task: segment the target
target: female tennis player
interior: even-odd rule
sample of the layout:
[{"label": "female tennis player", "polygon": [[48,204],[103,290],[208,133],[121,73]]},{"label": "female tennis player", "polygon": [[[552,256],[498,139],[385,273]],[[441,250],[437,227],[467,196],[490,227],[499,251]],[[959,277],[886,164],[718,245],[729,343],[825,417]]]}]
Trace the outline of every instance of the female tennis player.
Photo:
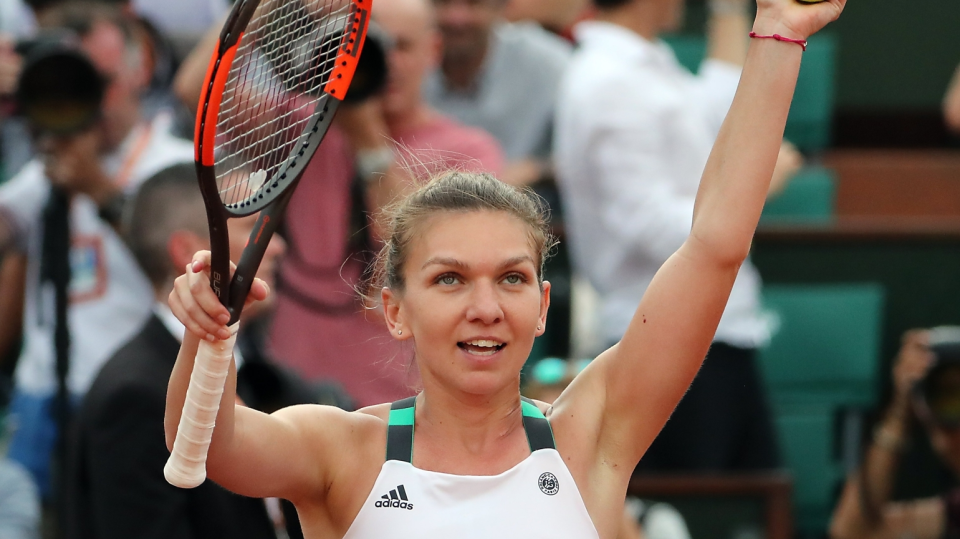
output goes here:
[{"label": "female tennis player", "polygon": [[[625,492],[631,472],[686,390],[707,352],[740,264],[744,261],[767,194],[802,57],[801,42],[840,15],[846,0],[803,5],[793,0],[759,0],[753,40],[738,91],[703,175],[689,240],[664,265],[645,294],[624,339],[593,361],[551,406],[521,399],[519,373],[547,319],[551,284],[542,280],[542,262],[551,244],[539,205],[530,196],[485,176],[447,173],[406,198],[396,209],[381,257],[383,310],[391,334],[413,348],[423,387],[416,398],[349,413],[323,406],[292,407],[268,416],[234,404],[235,373],[230,371],[209,451],[208,476],[228,489],[247,496],[286,498],[296,504],[306,537],[362,539],[537,538],[615,538],[621,519]],[[188,328],[169,386],[165,424],[168,447],[173,443],[199,339],[226,338],[228,316],[207,283],[208,253],[199,253],[169,298],[172,310]],[[248,301],[265,299],[269,288],[258,280]]]}]

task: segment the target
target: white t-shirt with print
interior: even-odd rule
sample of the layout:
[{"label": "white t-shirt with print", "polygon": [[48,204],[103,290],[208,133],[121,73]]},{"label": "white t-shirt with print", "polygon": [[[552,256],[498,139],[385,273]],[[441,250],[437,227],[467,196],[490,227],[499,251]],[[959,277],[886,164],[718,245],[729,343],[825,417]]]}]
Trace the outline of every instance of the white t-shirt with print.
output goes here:
[{"label": "white t-shirt with print", "polygon": [[[68,318],[71,340],[68,386],[75,395],[84,395],[103,363],[141,328],[154,307],[154,296],[149,282],[117,232],[99,217],[97,205],[86,195],[77,195],[72,202],[70,219],[71,235],[71,276]],[[18,243],[28,258],[22,353],[14,376],[18,391],[38,395],[55,392],[56,384],[53,338],[54,327],[53,290],[49,283],[41,287],[39,281],[40,259],[42,244],[42,213],[51,189],[41,162],[35,158],[0,189],[0,215],[16,230]],[[169,135],[169,123],[162,115],[148,125],[135,128],[116,152],[102,159],[104,170],[109,176],[127,175],[125,190],[131,195],[143,181],[164,168],[177,163],[194,161],[192,143]]]}]

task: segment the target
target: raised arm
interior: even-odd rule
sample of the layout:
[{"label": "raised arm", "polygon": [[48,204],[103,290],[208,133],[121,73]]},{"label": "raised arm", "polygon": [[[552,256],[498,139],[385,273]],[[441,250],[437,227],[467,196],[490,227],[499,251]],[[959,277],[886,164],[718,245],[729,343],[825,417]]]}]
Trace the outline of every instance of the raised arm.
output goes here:
[{"label": "raised arm", "polygon": [[[232,363],[217,416],[215,429],[208,453],[207,476],[229,490],[251,497],[280,497],[297,503],[326,491],[331,473],[339,464],[337,456],[345,453],[355,436],[347,418],[348,414],[332,407],[316,406],[289,407],[269,415],[236,404],[236,368]],[[170,307],[187,329],[168,387],[164,425],[168,450],[173,446],[200,338],[224,338],[225,327],[215,319],[227,313],[210,288],[208,272],[209,253],[200,253],[184,275],[178,278],[170,298]],[[252,299],[263,300],[268,292],[266,284],[258,279],[249,293]]]},{"label": "raised arm", "polygon": [[[705,168],[695,203],[691,233],[681,248],[663,265],[647,290],[621,342],[600,356],[570,388],[570,398],[558,400],[556,412],[564,412],[568,402],[590,421],[590,413],[596,413],[598,462],[611,463],[627,475],[655,438],[695,376],[710,345],[740,266],[747,257],[774,170],[803,52],[799,45],[768,39],[754,39],[750,46],[739,89]],[[840,15],[846,0],[835,0],[807,6],[791,0],[759,0],[754,30],[759,35],[777,35],[803,40]]]},{"label": "raised arm", "polygon": [[946,510],[943,498],[929,498],[906,502],[891,502],[891,496],[901,453],[907,442],[912,415],[911,394],[916,384],[928,373],[933,361],[928,347],[929,331],[915,330],[906,333],[893,370],[893,399],[882,420],[877,426],[860,468],[848,477],[829,529],[831,539],[872,539],[910,537],[917,539],[933,539],[945,536]]},{"label": "raised arm", "polygon": [[954,74],[944,99],[943,106],[945,120],[948,127],[955,132],[960,133],[960,67],[958,67]]}]

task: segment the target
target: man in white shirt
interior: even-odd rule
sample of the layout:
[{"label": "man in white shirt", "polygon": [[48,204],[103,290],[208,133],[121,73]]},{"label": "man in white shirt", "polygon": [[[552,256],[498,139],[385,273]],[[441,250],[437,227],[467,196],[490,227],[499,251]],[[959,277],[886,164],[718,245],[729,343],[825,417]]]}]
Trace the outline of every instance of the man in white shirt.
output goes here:
[{"label": "man in white shirt", "polygon": [[[53,289],[50,282],[40,280],[40,269],[43,239],[43,211],[54,185],[69,193],[70,261],[71,272],[68,324],[71,341],[67,385],[72,397],[82,398],[103,362],[138,330],[152,311],[153,297],[150,286],[117,231],[122,200],[134,192],[143,180],[169,164],[193,160],[192,144],[172,137],[162,116],[146,123],[140,113],[140,96],[148,76],[135,37],[118,11],[104,5],[66,4],[51,9],[50,19],[78,34],[82,50],[106,82],[100,117],[92,127],[70,136],[42,136],[37,143],[41,153],[0,189],[0,247],[5,268],[15,267],[20,278],[12,278],[5,272],[0,283],[0,298],[24,298],[23,345],[15,373],[15,394],[10,406],[11,422],[15,427],[9,456],[29,469],[45,497],[50,495],[49,462],[57,434],[53,402],[57,387],[55,368]],[[25,283],[25,296],[15,293]]]},{"label": "man in white shirt", "polygon": [[508,164],[500,179],[514,185],[529,185],[551,174],[549,159],[552,145],[552,131],[557,89],[572,52],[571,44],[531,22],[509,23],[503,19],[505,0],[433,0],[443,43],[441,65],[425,79],[423,89],[424,97],[430,105],[468,125],[484,129],[497,139],[504,151]]},{"label": "man in white shirt", "polygon": [[[749,28],[746,0],[711,0],[709,55],[696,76],[685,70],[658,35],[678,28],[682,18],[684,0],[595,0],[597,20],[579,24],[573,31],[580,45],[561,84],[556,127],[555,160],[575,269],[587,278],[600,295],[600,327],[608,345],[619,341],[656,270],[685,242],[691,228],[695,196],[706,161],[735,92],[746,53]],[[760,277],[749,261],[741,268],[708,358],[690,390],[639,466],[661,470],[703,470],[773,468],[779,463],[773,431],[753,359],[755,349],[767,342],[771,329],[760,308]]]}]

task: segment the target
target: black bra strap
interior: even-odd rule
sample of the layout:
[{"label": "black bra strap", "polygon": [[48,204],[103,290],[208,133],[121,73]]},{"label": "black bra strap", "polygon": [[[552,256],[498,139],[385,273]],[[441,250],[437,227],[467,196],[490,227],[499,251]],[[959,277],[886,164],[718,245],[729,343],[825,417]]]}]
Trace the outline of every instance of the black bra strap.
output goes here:
[{"label": "black bra strap", "polygon": [[386,457],[387,461],[393,460],[412,463],[414,422],[416,397],[411,397],[392,403],[390,411],[387,436]]}]

